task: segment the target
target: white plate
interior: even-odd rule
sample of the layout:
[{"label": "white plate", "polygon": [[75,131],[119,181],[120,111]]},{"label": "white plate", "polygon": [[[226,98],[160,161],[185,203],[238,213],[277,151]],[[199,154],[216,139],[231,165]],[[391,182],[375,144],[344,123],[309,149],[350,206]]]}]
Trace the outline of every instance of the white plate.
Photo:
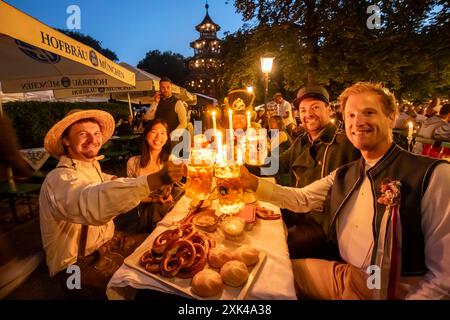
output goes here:
[{"label": "white plate", "polygon": [[[162,277],[160,274],[153,274],[144,269],[139,263],[140,257],[151,248],[145,247],[138,250],[125,259],[124,263],[128,266],[175,290],[184,295],[198,299],[206,299],[199,296],[192,292],[191,287],[191,278],[187,279],[183,279],[175,277],[171,278]],[[256,280],[266,258],[266,253],[258,247],[257,249],[259,252],[259,259],[258,263],[250,267],[249,268],[249,277],[246,283],[240,287],[232,287],[224,284],[224,289],[221,296],[216,296],[205,298],[209,300],[243,300],[247,297],[248,292],[252,285]],[[216,247],[233,250],[241,246],[241,245],[234,242],[224,240],[222,243],[216,245]],[[204,268],[210,268],[208,265]],[[217,271],[217,269],[211,268]]]}]

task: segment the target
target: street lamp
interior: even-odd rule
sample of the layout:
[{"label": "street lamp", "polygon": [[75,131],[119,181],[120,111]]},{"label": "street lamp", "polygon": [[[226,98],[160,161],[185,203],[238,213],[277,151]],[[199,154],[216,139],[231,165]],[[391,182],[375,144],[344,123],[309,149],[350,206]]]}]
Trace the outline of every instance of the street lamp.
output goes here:
[{"label": "street lamp", "polygon": [[268,92],[269,74],[271,72],[273,63],[274,57],[261,57],[261,69],[264,74],[264,81],[265,85],[264,94],[264,104],[266,104]]}]

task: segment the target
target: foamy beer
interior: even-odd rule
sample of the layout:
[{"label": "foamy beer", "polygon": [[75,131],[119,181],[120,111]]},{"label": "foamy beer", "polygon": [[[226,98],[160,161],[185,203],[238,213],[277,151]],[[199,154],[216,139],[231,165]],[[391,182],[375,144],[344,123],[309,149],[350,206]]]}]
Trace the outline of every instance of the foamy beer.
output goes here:
[{"label": "foamy beer", "polygon": [[215,167],[215,173],[217,189],[218,190],[219,202],[220,211],[224,214],[229,214],[229,215],[237,213],[244,207],[243,195],[243,191],[242,186],[240,180],[240,164],[218,163]]},{"label": "foamy beer", "polygon": [[192,149],[191,152],[189,162],[187,166],[187,182],[185,188],[185,192],[187,197],[200,200],[206,198],[212,190],[214,167],[214,161],[215,159],[214,150],[210,149]]},{"label": "foamy beer", "polygon": [[260,166],[264,164],[268,154],[267,141],[267,136],[266,129],[257,129],[251,128],[247,130],[246,141],[245,162],[250,165],[256,166]]}]

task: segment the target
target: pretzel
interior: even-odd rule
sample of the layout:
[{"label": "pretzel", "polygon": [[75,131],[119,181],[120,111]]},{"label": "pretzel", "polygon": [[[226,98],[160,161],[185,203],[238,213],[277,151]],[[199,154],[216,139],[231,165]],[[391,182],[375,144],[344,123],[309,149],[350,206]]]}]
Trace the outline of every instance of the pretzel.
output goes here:
[{"label": "pretzel", "polygon": [[196,250],[191,242],[186,240],[178,240],[167,247],[161,262],[161,275],[165,277],[172,277],[176,275],[182,267],[191,267],[194,261],[196,254]]},{"label": "pretzel", "polygon": [[148,271],[152,273],[159,273],[160,271],[160,265],[161,257],[156,257],[153,255],[151,250],[145,252],[142,256],[139,261],[140,265],[142,266]]},{"label": "pretzel", "polygon": [[180,270],[177,275],[178,278],[187,279],[187,278],[191,278],[197,273],[201,271],[205,267],[207,260],[207,255],[205,249],[202,245],[196,243],[194,245],[196,253],[195,258],[194,264],[190,267],[185,269]]},{"label": "pretzel", "polygon": [[152,251],[155,255],[159,255],[163,254],[168,246],[174,242],[178,240],[179,240],[182,235],[182,230],[178,228],[176,229],[170,229],[163,232],[155,238],[155,239],[152,246]]}]

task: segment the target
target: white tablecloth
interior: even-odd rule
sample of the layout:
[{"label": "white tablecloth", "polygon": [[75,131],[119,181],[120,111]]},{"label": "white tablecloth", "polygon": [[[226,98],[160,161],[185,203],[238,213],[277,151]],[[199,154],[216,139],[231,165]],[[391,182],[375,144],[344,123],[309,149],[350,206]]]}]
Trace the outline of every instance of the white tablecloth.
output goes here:
[{"label": "white tablecloth", "polygon": [[20,152],[25,160],[35,171],[39,170],[42,166],[47,160],[49,158],[50,154],[42,147],[43,148],[22,149],[21,148]]},{"label": "white tablecloth", "polygon": [[[267,258],[260,272],[250,290],[246,299],[255,300],[264,299],[268,300],[277,299],[296,299],[296,295],[294,285],[294,278],[287,245],[287,234],[285,226],[281,219],[275,220],[263,220],[257,219],[257,222],[251,231],[246,231],[244,239],[240,244],[251,245],[258,248],[262,248],[267,254]],[[110,299],[126,299],[133,298],[136,291],[131,288],[144,289],[151,289],[173,294],[179,294],[179,292],[155,280],[136,270],[123,264],[113,276],[108,285],[107,290],[107,294]],[[190,201],[188,197],[182,197],[172,211],[168,213],[152,233],[144,242],[141,246],[151,247],[154,238],[167,228],[172,221],[177,221],[181,219],[186,215]],[[267,203],[263,203],[259,202],[258,204],[279,213],[279,208]],[[213,208],[217,208],[218,204],[216,199],[213,203]]]}]

